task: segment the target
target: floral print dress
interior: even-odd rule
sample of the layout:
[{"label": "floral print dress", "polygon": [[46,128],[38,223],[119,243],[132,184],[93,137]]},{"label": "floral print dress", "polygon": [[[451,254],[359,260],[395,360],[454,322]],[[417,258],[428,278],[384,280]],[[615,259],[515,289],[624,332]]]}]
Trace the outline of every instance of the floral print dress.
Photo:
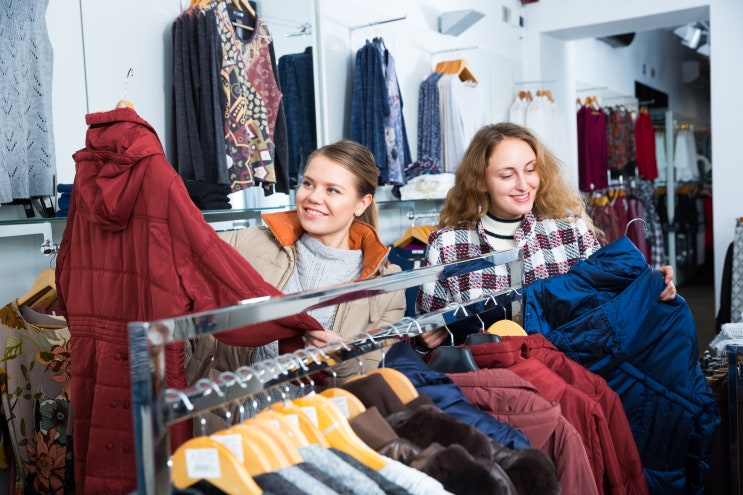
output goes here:
[{"label": "floral print dress", "polygon": [[71,371],[68,347],[70,333],[63,318],[37,312],[26,306],[20,308],[13,302],[0,309],[0,327],[2,359],[0,363],[0,391],[2,395],[2,419],[7,426],[8,438],[4,438],[4,446],[11,444],[17,467],[17,493],[31,494],[35,493],[60,494],[69,493],[73,483],[71,477],[66,475],[66,458],[68,438],[67,424],[70,411],[70,385]]}]

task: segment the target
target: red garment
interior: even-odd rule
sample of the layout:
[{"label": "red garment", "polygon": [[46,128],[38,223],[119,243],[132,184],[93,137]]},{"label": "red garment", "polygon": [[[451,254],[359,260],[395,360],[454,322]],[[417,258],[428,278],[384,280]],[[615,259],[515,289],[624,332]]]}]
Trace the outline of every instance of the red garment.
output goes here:
[{"label": "red garment", "polygon": [[578,432],[562,414],[560,403],[546,400],[533,385],[509,370],[493,368],[448,375],[460,389],[469,402],[479,409],[488,413],[500,421],[507,423],[523,432],[529,439],[532,446],[547,452],[554,462],[562,493],[587,495],[598,494],[584,446]]},{"label": "red garment", "polygon": [[526,344],[515,341],[481,344],[469,348],[477,353],[476,362],[480,368],[503,368],[515,373],[535,386],[547,400],[559,402],[564,416],[579,432],[584,445],[599,493],[625,494],[626,490],[622,483],[620,467],[605,417],[599,404],[581,391],[569,384],[536,358],[525,358],[521,355],[526,353]]},{"label": "red garment", "polygon": [[[599,403],[606,418],[622,473],[623,483],[629,495],[649,495],[649,488],[644,473],[640,456],[630,425],[620,399],[616,392],[610,388],[604,379],[568,357],[557,349],[543,334],[533,334],[526,336],[503,336],[503,341],[525,346],[522,350],[524,356],[538,359],[547,365],[552,371]],[[473,355],[479,351],[473,346]]]},{"label": "red garment", "polygon": [[[129,108],[86,115],[88,129],[85,148],[74,154],[76,173],[68,218],[57,261],[57,288],[61,312],[67,319],[71,335],[73,433],[76,489],[79,494],[127,494],[136,489],[131,382],[127,322],[154,320],[231,305],[248,298],[281,293],[264,281],[244,258],[220,238],[191,201],[180,177],[166,158],[154,129]],[[217,338],[233,345],[255,346],[297,335],[304,329],[320,329],[320,324],[305,314],[249,328],[222,332]],[[185,388],[183,343],[166,348],[167,386]],[[173,431],[174,448],[186,438],[187,423],[182,422],[178,432]]]},{"label": "red garment", "polygon": [[658,168],[657,163],[655,133],[652,121],[649,115],[641,111],[637,117],[635,124],[635,137],[637,164],[637,169],[640,176],[646,180],[652,180],[658,178]]}]

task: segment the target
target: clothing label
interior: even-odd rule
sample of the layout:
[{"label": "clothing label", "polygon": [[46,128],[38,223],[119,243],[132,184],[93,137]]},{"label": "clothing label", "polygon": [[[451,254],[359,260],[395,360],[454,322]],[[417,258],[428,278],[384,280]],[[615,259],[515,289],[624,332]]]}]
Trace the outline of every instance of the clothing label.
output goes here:
[{"label": "clothing label", "polygon": [[310,419],[314,425],[319,427],[319,425],[316,408],[313,406],[306,406],[301,408],[303,413],[307,415]]},{"label": "clothing label", "polygon": [[299,428],[300,424],[299,423],[298,415],[294,414],[288,414],[284,415],[285,420],[286,419],[298,428]]},{"label": "clothing label", "polygon": [[192,479],[215,478],[219,478],[221,474],[218,449],[214,448],[194,448],[190,449],[186,449],[185,455],[186,459],[186,467],[188,476]]},{"label": "clothing label", "polygon": [[331,399],[341,410],[345,418],[348,419],[350,416],[350,414],[346,397],[338,396],[340,397],[331,397]]},{"label": "clothing label", "polygon": [[231,434],[227,435],[215,435],[211,436],[211,438],[221,443],[227,447],[238,459],[240,463],[244,463],[244,458],[242,438],[240,434]]}]

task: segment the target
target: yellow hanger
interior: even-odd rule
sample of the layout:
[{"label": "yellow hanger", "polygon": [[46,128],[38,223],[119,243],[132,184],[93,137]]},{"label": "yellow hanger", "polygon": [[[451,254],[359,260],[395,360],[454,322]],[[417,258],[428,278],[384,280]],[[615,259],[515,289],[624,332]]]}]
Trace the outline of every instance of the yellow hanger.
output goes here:
[{"label": "yellow hanger", "polygon": [[382,375],[386,381],[404,404],[406,404],[419,396],[418,392],[414,385],[406,375],[396,369],[390,368],[378,368],[371,371],[370,373],[376,373]]},{"label": "yellow hanger", "polygon": [[[333,400],[338,405],[338,401],[342,402],[345,406],[345,410],[348,414],[346,418],[351,419],[355,417],[366,410],[364,404],[352,393],[347,390],[337,387],[331,387],[320,392],[320,394]],[[338,406],[343,410],[344,406]]]},{"label": "yellow hanger", "polygon": [[304,461],[296,446],[286,432],[279,429],[278,425],[267,419],[254,417],[247,419],[243,424],[255,427],[263,432],[271,438],[280,452],[284,455],[291,465],[295,465]]},{"label": "yellow hanger", "polygon": [[524,328],[513,320],[503,319],[495,322],[487,329],[487,333],[494,334],[501,336],[524,336],[528,335]]},{"label": "yellow hanger", "polygon": [[336,448],[350,455],[368,467],[377,471],[381,469],[387,465],[387,461],[379,454],[362,441],[355,433],[337,405],[325,396],[317,395],[297,398],[291,401],[301,407],[313,407],[317,420],[318,426],[329,443],[331,447]]},{"label": "yellow hanger", "polygon": [[256,418],[263,419],[270,421],[287,434],[292,442],[297,448],[310,445],[309,440],[300,428],[299,423],[291,420],[286,416],[274,410],[267,409],[256,414]]},{"label": "yellow hanger", "polygon": [[300,430],[307,439],[310,444],[318,444],[326,448],[330,447],[329,443],[322,434],[317,425],[299,406],[290,402],[284,401],[270,406],[270,410],[283,415],[290,421],[296,421]]},{"label": "yellow hanger", "polygon": [[427,226],[412,226],[407,228],[399,239],[393,243],[394,247],[399,247],[408,245],[414,242],[419,242],[427,245],[429,236],[432,231],[436,230],[436,226],[432,225]]},{"label": "yellow hanger", "polygon": [[201,480],[205,480],[215,487],[230,495],[258,495],[264,492],[254,481],[244,466],[238,459],[227,447],[216,440],[206,436],[200,436],[188,440],[177,449],[173,456],[172,477],[173,483],[176,488],[185,489]]},{"label": "yellow hanger", "polygon": [[242,457],[243,466],[251,476],[256,476],[268,472],[274,471],[280,462],[270,456],[263,455],[264,445],[255,439],[255,437],[231,426],[224,430],[217,431],[211,435],[212,438],[227,446],[230,442],[229,437],[233,436],[237,437],[237,444],[232,447],[239,450],[240,454],[239,456],[233,452],[238,458]]},{"label": "yellow hanger", "polygon": [[16,303],[18,307],[25,305],[31,306],[38,302],[42,302],[47,308],[57,297],[55,277],[56,278],[55,269],[50,268],[44,270],[39,273],[31,288],[22,296],[17,299]]},{"label": "yellow hanger", "polygon": [[[266,472],[275,471],[282,468],[291,466],[293,464],[280,449],[273,437],[255,425],[250,425],[245,423],[241,423],[219,431],[212,434],[212,436],[229,435],[240,435],[243,439],[243,454],[246,460],[245,466],[249,474],[254,476]],[[263,457],[269,469],[265,470],[266,464],[259,466],[248,465],[247,461],[247,457],[252,457],[253,452]]]}]

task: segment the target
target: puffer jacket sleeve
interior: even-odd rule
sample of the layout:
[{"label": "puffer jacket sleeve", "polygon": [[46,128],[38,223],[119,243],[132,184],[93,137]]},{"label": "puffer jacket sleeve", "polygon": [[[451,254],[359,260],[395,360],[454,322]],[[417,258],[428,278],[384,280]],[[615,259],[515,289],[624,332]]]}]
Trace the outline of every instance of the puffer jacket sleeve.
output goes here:
[{"label": "puffer jacket sleeve", "polygon": [[[239,253],[220,238],[210,225],[202,221],[188,222],[189,218],[198,219],[202,214],[191,201],[181,180],[176,177],[171,184],[169,208],[173,211],[171,227],[173,242],[173,257],[179,272],[180,282],[192,301],[191,311],[195,312],[232,305],[242,300],[259,297],[281,295],[280,291],[264,280],[258,273]],[[291,316],[239,329],[221,332],[213,336],[226,344],[253,347],[300,335],[307,330],[321,329],[320,324],[306,313]]]}]

